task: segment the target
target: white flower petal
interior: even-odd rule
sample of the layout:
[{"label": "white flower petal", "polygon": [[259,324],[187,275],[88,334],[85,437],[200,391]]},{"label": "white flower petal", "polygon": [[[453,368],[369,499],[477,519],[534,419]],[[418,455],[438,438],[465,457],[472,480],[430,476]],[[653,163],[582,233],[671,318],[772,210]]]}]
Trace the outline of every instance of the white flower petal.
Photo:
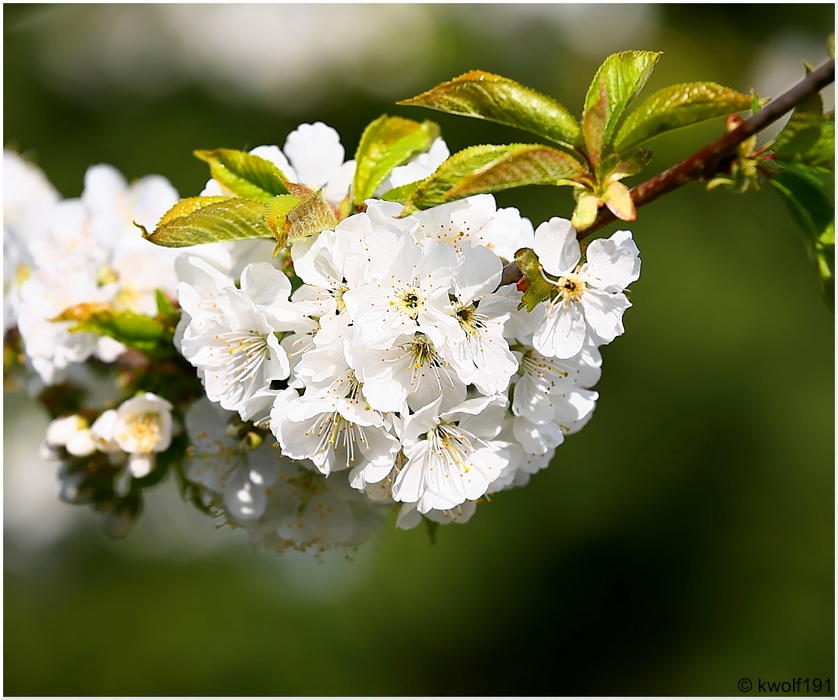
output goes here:
[{"label": "white flower petal", "polygon": [[[585,316],[579,304],[574,302],[564,303],[561,299],[554,302],[545,304],[547,311],[547,317],[542,325],[533,336],[533,345],[539,352],[548,357],[570,358],[579,353],[585,342],[588,332]],[[585,294],[582,299],[589,295]]]},{"label": "white flower petal", "polygon": [[632,305],[623,293],[612,294],[590,289],[582,297],[581,303],[585,311],[585,316],[588,322],[599,338],[605,343],[609,343],[617,336],[624,332],[622,321],[623,312]]},{"label": "white flower petal", "polygon": [[344,163],[344,149],[340,142],[340,138],[336,130],[320,122],[312,124],[302,124],[288,135],[283,150],[294,167],[299,182],[312,189],[320,189],[334,176]]},{"label": "white flower petal", "polygon": [[569,220],[554,217],[539,225],[534,234],[533,249],[538,257],[540,263],[547,272],[557,277],[563,276],[573,272],[581,257],[581,252],[579,244],[576,238],[576,233]]}]

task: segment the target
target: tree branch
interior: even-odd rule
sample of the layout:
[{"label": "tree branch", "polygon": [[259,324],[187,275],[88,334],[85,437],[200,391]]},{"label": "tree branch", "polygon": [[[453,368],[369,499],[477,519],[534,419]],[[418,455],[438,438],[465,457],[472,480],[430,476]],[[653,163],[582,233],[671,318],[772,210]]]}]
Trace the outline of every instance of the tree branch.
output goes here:
[{"label": "tree branch", "polygon": [[[805,78],[775,99],[769,102],[767,106],[734,129],[681,162],[633,188],[630,192],[636,207],[644,206],[665,194],[675,190],[692,181],[704,180],[716,176],[724,160],[734,152],[736,146],[776,121],[795,106],[834,81],[835,65],[834,59],[830,59],[810,73]],[[576,234],[579,241],[618,219],[607,208],[603,207],[592,225]],[[500,286],[515,283],[523,276],[514,260],[504,268]]]}]

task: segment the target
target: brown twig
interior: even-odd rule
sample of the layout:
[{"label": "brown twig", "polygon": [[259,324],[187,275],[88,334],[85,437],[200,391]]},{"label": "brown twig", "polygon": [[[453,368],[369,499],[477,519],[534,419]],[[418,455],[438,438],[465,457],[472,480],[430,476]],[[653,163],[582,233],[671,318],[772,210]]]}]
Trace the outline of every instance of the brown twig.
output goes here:
[{"label": "brown twig", "polygon": [[[733,153],[737,145],[767,127],[810,96],[834,81],[835,65],[834,59],[830,59],[808,74],[805,78],[775,99],[757,113],[746,120],[742,124],[681,162],[633,188],[631,194],[635,207],[639,208],[692,181],[704,180],[716,175],[725,159]],[[604,206],[592,225],[576,234],[580,240],[618,219]],[[514,260],[504,268],[500,286],[515,283],[523,276]]]}]

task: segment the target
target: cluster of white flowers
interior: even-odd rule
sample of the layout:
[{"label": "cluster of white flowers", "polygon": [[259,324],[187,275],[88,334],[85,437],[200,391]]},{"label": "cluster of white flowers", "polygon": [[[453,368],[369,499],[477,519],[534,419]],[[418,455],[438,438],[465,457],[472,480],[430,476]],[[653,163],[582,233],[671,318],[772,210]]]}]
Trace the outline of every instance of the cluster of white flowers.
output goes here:
[{"label": "cluster of white flowers", "polygon": [[[65,325],[48,320],[73,303],[120,300],[147,314],[144,294],[159,288],[176,297],[182,311],[174,345],[200,376],[206,396],[181,409],[189,445],[183,473],[205,506],[248,531],[254,544],[276,549],[359,544],[378,526],[385,511],[399,509],[398,527],[413,527],[424,517],[437,522],[466,521],[486,496],[527,482],[532,474],[548,465],[565,436],[582,428],[593,414],[601,365],[600,347],[622,333],[626,286],[639,277],[640,261],[630,233],[623,231],[588,245],[584,259],[570,222],[555,217],[536,228],[514,208],[498,209],[491,195],[479,195],[400,218],[401,204],[374,199],[329,230],[290,245],[292,268],[271,257],[271,241],[214,244],[173,252],[133,237],[165,258],[154,258],[154,274],[129,282],[138,258],[125,267],[120,235],[127,221],[141,221],[136,212],[154,183],[158,216],[177,199],[173,190],[163,197],[158,179],[144,179],[129,188],[109,170],[90,170],[82,200],[52,203],[54,233],[15,303],[26,355],[46,383],[54,382],[59,370],[96,352],[103,358],[102,337],[67,333]],[[155,453],[167,449],[172,434],[171,403],[147,393],[101,415],[91,426],[78,416],[55,423],[46,443],[80,457],[95,451],[128,456],[131,473],[139,479],[150,471]],[[283,147],[261,146],[252,152],[274,163],[293,181],[318,190],[335,206],[348,194],[354,171],[334,130],[320,123],[298,127]],[[520,248],[533,248],[555,293],[531,312],[521,309],[522,292],[513,285],[500,286],[503,267]],[[394,171],[381,191],[426,177],[449,153],[439,139],[428,152]],[[202,194],[225,194],[223,186],[211,179]],[[110,190],[98,183],[108,175]],[[75,256],[68,272],[69,246]]]},{"label": "cluster of white flowers", "polygon": [[162,176],[149,176],[129,185],[118,171],[109,165],[97,165],[87,169],[81,198],[61,199],[40,171],[10,151],[4,151],[4,325],[7,329],[16,322],[30,363],[45,385],[61,383],[68,368],[93,356],[111,363],[125,348],[113,339],[86,332],[69,332],[73,322],[51,320],[69,308],[79,304],[109,303],[129,311],[154,315],[156,288],[173,295],[177,282],[173,264],[178,252],[146,242],[134,222],[152,226],[179,199],[174,187]]},{"label": "cluster of white flowers", "polygon": [[154,467],[156,453],[165,451],[171,443],[172,429],[171,403],[151,393],[147,392],[126,400],[116,409],[108,409],[89,426],[83,416],[75,414],[53,420],[48,427],[44,445],[45,456],[52,456],[58,448],[65,448],[68,453],[76,457],[87,457],[98,451],[106,454],[113,464],[127,463],[130,474],[137,479],[147,476]]}]

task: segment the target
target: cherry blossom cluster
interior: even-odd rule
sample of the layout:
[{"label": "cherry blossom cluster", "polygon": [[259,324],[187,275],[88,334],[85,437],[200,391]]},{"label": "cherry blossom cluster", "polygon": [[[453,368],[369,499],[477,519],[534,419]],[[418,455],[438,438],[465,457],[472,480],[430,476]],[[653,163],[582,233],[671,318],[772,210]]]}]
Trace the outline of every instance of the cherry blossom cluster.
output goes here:
[{"label": "cherry blossom cluster", "polygon": [[[566,436],[580,430],[593,415],[602,363],[599,348],[623,332],[622,315],[630,305],[624,289],[640,275],[639,253],[628,231],[592,242],[583,253],[570,222],[555,217],[536,228],[514,208],[498,208],[492,195],[479,195],[402,217],[402,205],[376,198],[326,232],[292,241],[282,255],[272,258],[273,241],[257,240],[165,250],[142,239],[133,222],[152,225],[178,198],[163,178],[146,178],[130,186],[106,165],[90,169],[81,199],[61,201],[38,172],[10,153],[6,165],[39,186],[21,185],[21,214],[9,216],[8,191],[4,222],[7,258],[12,248],[13,270],[6,277],[7,328],[16,319],[28,363],[46,385],[54,384],[90,356],[113,363],[126,349],[107,337],[70,330],[70,323],[52,320],[72,304],[106,302],[153,316],[154,290],[162,290],[181,309],[173,344],[199,377],[204,393],[178,405],[151,392],[109,399],[106,410],[63,416],[52,423],[46,439],[47,450],[67,462],[101,454],[131,479],[146,479],[178,433],[186,437],[182,474],[197,505],[248,531],[254,545],[275,549],[360,545],[393,509],[400,528],[414,527],[423,517],[441,523],[467,520],[491,494],[527,483],[531,475],[547,466]],[[283,149],[266,145],[251,152],[275,164],[289,179],[321,192],[336,208],[349,192],[356,164],[346,160],[337,133],[321,123],[301,126],[289,136]],[[502,269],[520,248],[533,248],[552,294],[529,312],[516,285],[501,286]],[[439,138],[428,152],[394,170],[380,192],[430,175],[449,153]],[[210,179],[202,195],[226,194],[222,185]]]}]

